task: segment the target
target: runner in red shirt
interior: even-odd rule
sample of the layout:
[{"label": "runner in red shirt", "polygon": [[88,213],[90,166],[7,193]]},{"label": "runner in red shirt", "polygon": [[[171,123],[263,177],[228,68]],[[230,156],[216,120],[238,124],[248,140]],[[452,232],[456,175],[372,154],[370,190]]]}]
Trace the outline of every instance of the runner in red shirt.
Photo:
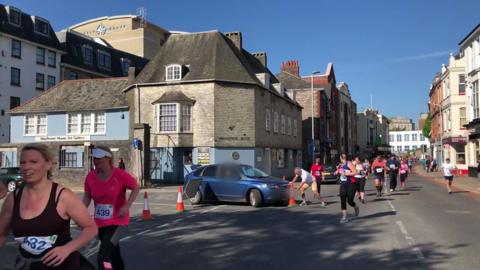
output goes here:
[{"label": "runner in red shirt", "polygon": [[314,180],[312,186],[312,191],[314,192],[314,196],[320,200],[322,206],[326,206],[326,204],[320,194],[321,190],[321,183],[323,182],[324,178],[324,173],[323,175],[324,170],[323,166],[320,161],[320,158],[316,158],[314,163],[311,167],[310,173],[311,173],[314,178]]},{"label": "runner in red shirt", "polygon": [[371,173],[375,175],[375,184],[377,191],[377,197],[380,197],[382,194],[382,187],[385,180],[386,164],[385,160],[384,159],[383,160],[381,155],[379,155],[373,162],[371,168]]},{"label": "runner in red shirt", "polygon": [[[87,208],[93,198],[95,209],[94,219],[99,229],[99,239],[101,243],[97,258],[98,267],[100,270],[107,269],[123,270],[125,267],[121,256],[119,244],[119,235],[129,223],[129,209],[139,193],[139,188],[136,180],[127,172],[113,166],[112,159],[113,155],[110,149],[104,146],[97,146],[92,151],[93,161],[96,169],[88,174],[85,181],[85,191],[83,201]],[[127,189],[132,190],[127,202],[126,195]]]}]

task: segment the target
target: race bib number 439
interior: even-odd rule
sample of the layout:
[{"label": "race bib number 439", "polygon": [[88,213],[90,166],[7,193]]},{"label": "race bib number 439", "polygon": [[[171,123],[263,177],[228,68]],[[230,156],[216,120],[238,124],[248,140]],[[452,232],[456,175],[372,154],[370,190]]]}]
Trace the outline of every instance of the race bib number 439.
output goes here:
[{"label": "race bib number 439", "polygon": [[97,204],[95,210],[95,218],[98,219],[106,220],[107,219],[111,219],[113,216],[113,205],[109,204]]},{"label": "race bib number 439", "polygon": [[16,241],[19,242],[21,247],[26,251],[34,255],[38,255],[42,253],[53,246],[57,239],[57,235],[53,235],[51,236],[42,236],[44,237],[31,236],[15,238]]}]

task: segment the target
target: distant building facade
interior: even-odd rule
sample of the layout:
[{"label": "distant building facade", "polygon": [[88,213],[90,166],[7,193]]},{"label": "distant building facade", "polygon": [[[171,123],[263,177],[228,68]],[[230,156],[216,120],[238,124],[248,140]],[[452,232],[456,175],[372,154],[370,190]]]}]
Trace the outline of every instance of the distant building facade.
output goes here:
[{"label": "distant building facade", "polygon": [[409,131],[414,130],[414,124],[411,119],[403,117],[390,117],[390,123],[389,130],[392,131]]},{"label": "distant building facade", "polygon": [[[58,40],[48,20],[35,15],[28,14],[19,9],[12,6],[5,6],[0,4],[0,49],[1,53],[0,58],[0,102],[0,142],[5,143],[10,141],[11,137],[9,110],[14,108],[32,98],[42,93],[59,82],[60,68],[60,60],[63,53]],[[1,166],[10,166],[9,157],[1,157]]]},{"label": "distant building facade", "polygon": [[357,140],[359,148],[359,155],[366,158],[369,158],[376,153],[386,153],[389,151],[388,144],[388,137],[385,136],[385,129],[389,130],[385,123],[389,121],[375,109],[367,109],[362,112],[357,113]]},{"label": "distant building facade", "polygon": [[425,124],[425,120],[426,121],[428,117],[428,113],[420,113],[420,115],[418,121],[418,128],[419,130],[423,130]]},{"label": "distant building facade", "polygon": [[100,38],[92,38],[71,30],[64,30],[57,33],[62,49],[66,52],[61,59],[61,80],[67,80],[116,77],[124,77],[128,76],[129,67],[134,67],[139,72],[145,65],[149,61],[145,58],[115,49],[110,46]]},{"label": "distant building facade", "polygon": [[430,141],[422,135],[422,131],[418,130],[414,130],[410,131],[389,131],[389,144],[391,148],[392,153],[399,155],[418,152],[418,150],[423,153],[427,153],[428,149],[430,149]]},{"label": "distant building facade", "polygon": [[85,21],[72,26],[67,29],[69,29],[94,38],[101,38],[107,42],[110,46],[118,50],[126,52],[148,59],[152,59],[160,48],[169,37],[170,32],[146,20],[143,16],[131,15],[120,15],[122,16],[101,17]]}]

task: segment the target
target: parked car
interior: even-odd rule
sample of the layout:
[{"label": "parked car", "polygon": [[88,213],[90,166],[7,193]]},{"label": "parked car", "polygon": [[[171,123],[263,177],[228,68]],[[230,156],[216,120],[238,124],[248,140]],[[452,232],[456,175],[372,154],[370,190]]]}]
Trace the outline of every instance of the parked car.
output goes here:
[{"label": "parked car", "polygon": [[20,172],[20,168],[18,167],[10,167],[6,168],[0,168],[0,180],[7,188],[8,192],[13,192],[22,182],[23,184],[23,178]]},{"label": "parked car", "polygon": [[288,204],[289,194],[289,182],[269,175],[264,172],[249,165],[239,164],[214,164],[197,168],[193,171],[185,176],[185,193],[193,204],[198,204],[205,201],[247,202],[254,207],[258,207],[264,204],[281,203],[285,205]]},{"label": "parked car", "polygon": [[325,164],[324,167],[324,183],[339,183],[339,175],[336,174],[336,166],[331,164]]}]

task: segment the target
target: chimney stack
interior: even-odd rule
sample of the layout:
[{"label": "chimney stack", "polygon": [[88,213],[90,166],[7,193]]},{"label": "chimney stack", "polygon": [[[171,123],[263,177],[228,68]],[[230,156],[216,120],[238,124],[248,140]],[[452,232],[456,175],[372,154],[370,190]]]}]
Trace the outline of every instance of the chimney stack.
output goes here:
[{"label": "chimney stack", "polygon": [[267,56],[266,52],[259,52],[255,53],[252,53],[253,56],[258,59],[265,68],[267,68]]},{"label": "chimney stack", "polygon": [[298,60],[288,60],[290,61],[282,62],[281,70],[282,72],[286,72],[295,76],[300,77],[299,66]]},{"label": "chimney stack", "polygon": [[237,31],[238,32],[226,32],[225,35],[227,37],[232,41],[239,50],[242,50],[242,36],[241,32]]}]

